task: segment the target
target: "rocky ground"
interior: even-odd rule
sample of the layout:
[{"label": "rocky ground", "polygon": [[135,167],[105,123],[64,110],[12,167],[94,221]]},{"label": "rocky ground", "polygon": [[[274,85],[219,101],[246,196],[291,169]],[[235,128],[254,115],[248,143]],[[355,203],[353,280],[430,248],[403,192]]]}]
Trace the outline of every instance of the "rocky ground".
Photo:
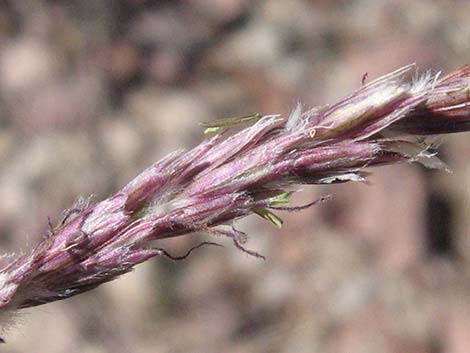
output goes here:
[{"label": "rocky ground", "polygon": [[[415,61],[420,68],[447,71],[470,62],[470,2],[454,0],[382,1],[271,0],[83,1],[44,1],[20,0],[0,2],[0,243],[1,253],[21,252],[37,242],[47,229],[47,216],[55,220],[79,196],[106,197],[147,166],[174,149],[193,146],[203,139],[200,121],[252,113],[287,113],[300,100],[306,107],[330,103],[358,87],[365,72],[369,79]],[[27,310],[19,318],[19,325],[5,334],[5,352],[228,353],[296,352],[349,353],[468,353],[470,324],[470,141],[468,133],[445,138],[439,151],[454,173],[427,171],[418,166],[401,165],[373,170],[370,185],[351,184],[321,188],[308,188],[294,200],[298,205],[329,193],[333,200],[300,213],[284,215],[285,225],[281,231],[255,217],[241,221],[239,227],[250,235],[249,245],[269,258],[264,263],[231,247],[201,249],[183,262],[155,259],[117,281],[70,300]],[[175,253],[182,253],[203,237],[191,236],[164,242]]]}]

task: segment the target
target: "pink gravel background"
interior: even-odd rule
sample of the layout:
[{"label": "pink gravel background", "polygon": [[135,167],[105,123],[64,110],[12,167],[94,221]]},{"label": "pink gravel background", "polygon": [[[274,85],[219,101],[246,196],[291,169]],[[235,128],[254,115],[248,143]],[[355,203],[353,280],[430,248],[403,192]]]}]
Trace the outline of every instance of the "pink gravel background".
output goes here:
[{"label": "pink gravel background", "polygon": [[[251,113],[287,113],[300,99],[307,107],[333,102],[361,84],[362,75],[368,71],[370,79],[414,61],[422,68],[447,71],[470,62],[470,1],[459,0],[332,1],[294,0],[66,1],[17,0],[0,2],[0,245],[2,253],[19,252],[37,242],[46,229],[48,215],[55,221],[77,196],[93,195],[96,200],[106,197],[149,164],[176,148],[195,146],[202,138],[201,121]],[[238,225],[252,236],[248,246],[269,257],[266,263],[249,257],[230,246],[201,249],[184,262],[174,263],[162,258],[150,261],[119,280],[73,299],[27,310],[19,317],[19,326],[5,335],[8,344],[2,348],[5,352],[92,353],[110,352],[213,353],[303,352],[342,353],[468,353],[470,349],[470,134],[463,134],[445,138],[440,153],[454,171],[452,175],[406,165],[374,169],[370,185],[352,184],[322,188],[308,188],[294,199],[298,205],[330,192],[334,200],[301,213],[284,215],[285,227],[280,231],[253,216]],[[180,254],[202,237],[194,236],[170,240],[163,245]]]}]

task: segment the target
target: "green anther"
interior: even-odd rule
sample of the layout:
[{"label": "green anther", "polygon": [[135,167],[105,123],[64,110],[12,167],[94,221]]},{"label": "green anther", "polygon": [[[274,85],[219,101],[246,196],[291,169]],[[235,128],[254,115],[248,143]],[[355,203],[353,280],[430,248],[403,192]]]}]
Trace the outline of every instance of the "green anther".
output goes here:
[{"label": "green anther", "polygon": [[289,203],[290,201],[290,197],[292,194],[292,192],[283,192],[271,198],[270,201],[272,206],[279,205],[284,205]]},{"label": "green anther", "polygon": [[209,127],[211,128],[207,128],[204,130],[204,134],[207,134],[219,132],[219,131],[223,129],[220,127]]},{"label": "green anther", "polygon": [[252,210],[258,215],[274,224],[278,229],[281,229],[283,225],[283,221],[280,217],[268,210],[264,208],[259,208]]},{"label": "green anther", "polygon": [[209,133],[218,132],[225,128],[229,128],[237,126],[241,126],[250,123],[255,122],[261,119],[261,114],[256,112],[249,115],[237,117],[226,118],[213,120],[214,121],[204,122],[200,123],[200,126],[207,128],[204,132],[205,134]]}]

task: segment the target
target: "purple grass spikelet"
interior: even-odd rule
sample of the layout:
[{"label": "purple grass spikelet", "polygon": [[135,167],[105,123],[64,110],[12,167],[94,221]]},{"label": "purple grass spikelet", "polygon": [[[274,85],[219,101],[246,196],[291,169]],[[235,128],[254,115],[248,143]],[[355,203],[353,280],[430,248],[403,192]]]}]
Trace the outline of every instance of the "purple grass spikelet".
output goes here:
[{"label": "purple grass spikelet", "polygon": [[[254,251],[245,248],[246,235],[234,227],[234,221],[255,213],[280,228],[283,220],[274,212],[305,208],[289,205],[289,198],[300,184],[326,184],[365,180],[367,167],[404,162],[419,162],[428,167],[446,169],[444,165],[415,134],[421,136],[470,131],[470,67],[466,66],[442,78],[438,75],[426,74],[414,80],[405,80],[415,65],[409,65],[373,81],[364,84],[356,91],[335,104],[304,111],[299,103],[288,116],[251,114],[244,117],[219,120],[204,125],[209,133],[216,133],[191,150],[174,152],[145,170],[112,196],[100,202],[80,201],[68,211],[57,225],[51,226],[47,236],[31,251],[12,260],[0,270],[0,311],[5,318],[16,310],[67,298],[88,291],[129,271],[136,265],[156,256],[172,256],[154,244],[155,240],[199,232],[229,237],[239,249],[253,256],[262,257]],[[231,134],[231,128],[249,125]]]}]

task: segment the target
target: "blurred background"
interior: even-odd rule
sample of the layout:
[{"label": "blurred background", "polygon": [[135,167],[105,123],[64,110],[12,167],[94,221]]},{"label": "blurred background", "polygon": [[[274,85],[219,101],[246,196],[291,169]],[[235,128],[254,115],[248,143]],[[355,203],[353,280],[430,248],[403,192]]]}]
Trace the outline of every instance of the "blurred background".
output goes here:
[{"label": "blurred background", "polygon": [[[391,1],[285,0],[49,1],[0,1],[0,249],[5,254],[31,248],[46,230],[48,215],[54,221],[79,196],[107,197],[144,168],[174,149],[192,147],[203,139],[200,121],[252,113],[287,113],[299,100],[307,107],[333,102],[358,87],[365,72],[370,79],[415,61],[420,68],[446,72],[470,62],[470,1],[461,0],[397,0]],[[295,214],[282,215],[286,223],[282,231],[252,216],[238,225],[251,236],[248,247],[268,256],[265,262],[247,256],[226,243],[226,248],[202,248],[185,261],[176,263],[157,257],[116,281],[73,299],[23,311],[17,327],[6,334],[5,352],[84,352],[241,353],[262,352],[383,353],[405,352],[428,353],[467,353],[470,349],[470,141],[468,133],[445,137],[439,153],[455,172],[428,171],[418,166],[404,165],[374,169],[369,184],[347,184],[326,188],[308,187],[293,200],[298,205],[330,193],[332,201]],[[197,235],[167,241],[164,245],[175,254],[181,254],[204,237]]]}]

